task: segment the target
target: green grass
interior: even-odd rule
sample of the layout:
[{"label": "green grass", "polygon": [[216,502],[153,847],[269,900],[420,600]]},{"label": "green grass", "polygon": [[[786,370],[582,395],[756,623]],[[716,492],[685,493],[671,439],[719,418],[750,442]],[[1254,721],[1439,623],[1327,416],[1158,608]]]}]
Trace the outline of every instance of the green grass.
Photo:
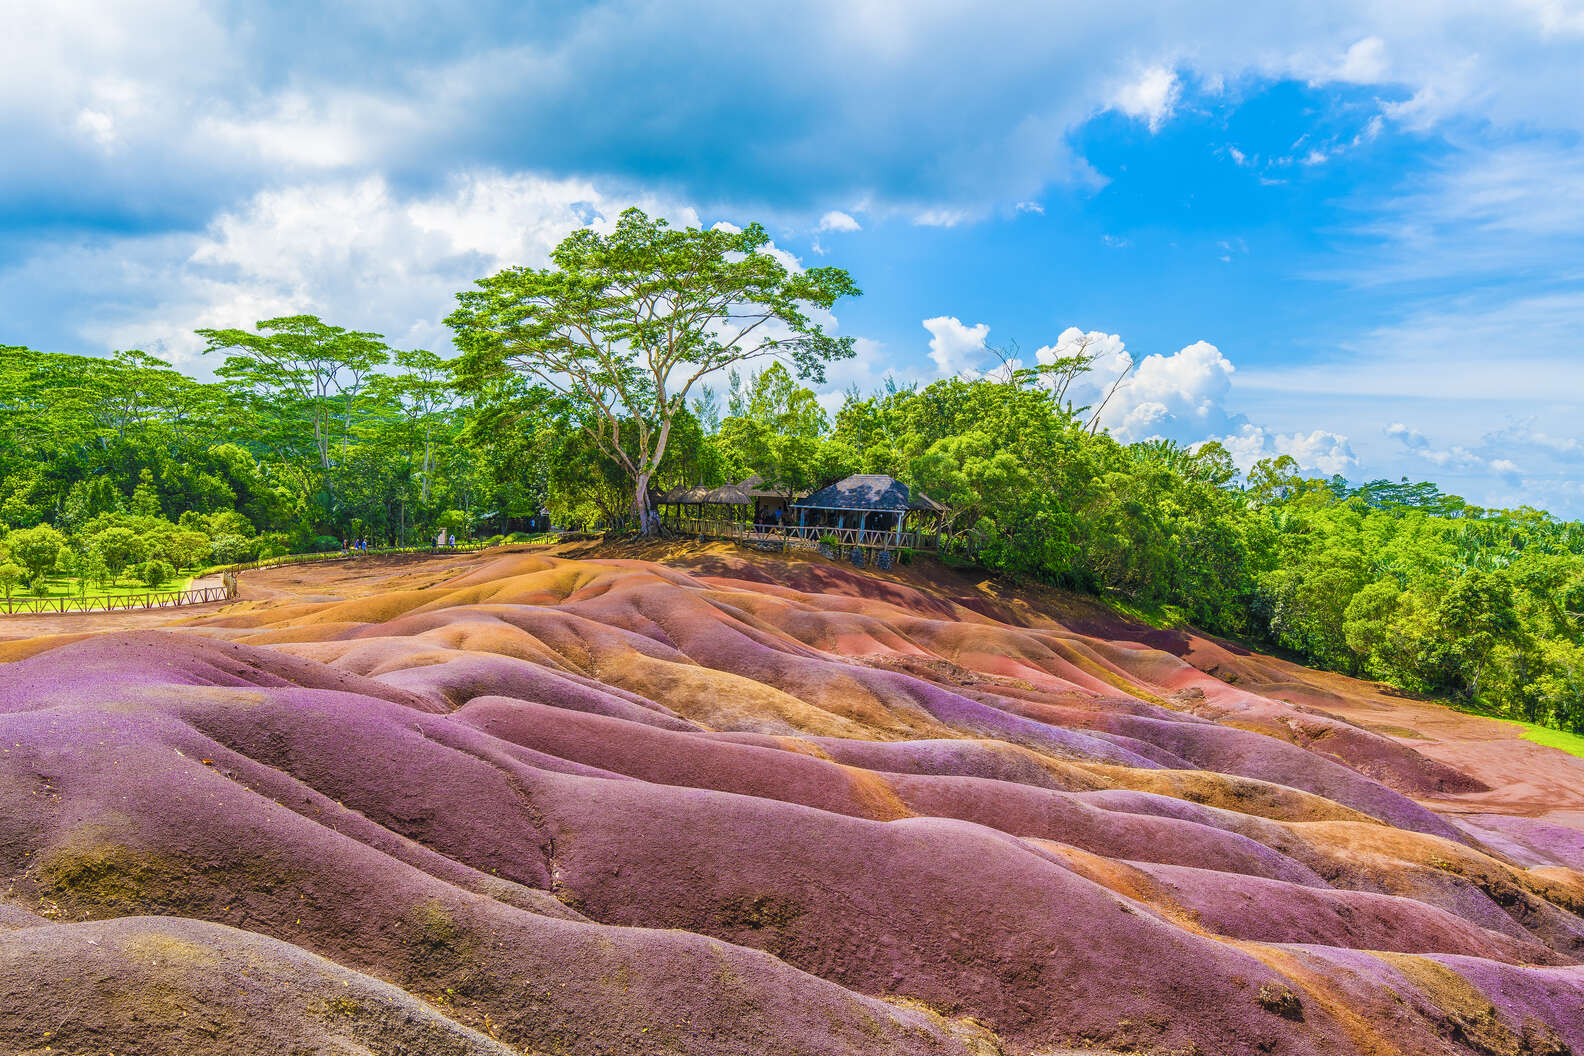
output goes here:
[{"label": "green grass", "polygon": [[[87,584],[86,597],[115,597],[170,592],[185,589],[192,577],[179,574],[178,576],[157,588],[152,589],[135,581],[129,576],[123,576],[118,582],[101,585],[92,581]],[[64,597],[71,598],[82,596],[78,581],[64,576],[51,576],[46,578],[42,592],[18,586],[13,592],[13,597],[19,600],[40,598],[49,599]]]},{"label": "green grass", "polygon": [[1099,600],[1116,612],[1137,621],[1158,629],[1174,629],[1190,625],[1186,611],[1177,606],[1167,603],[1155,605],[1144,605],[1115,596],[1101,596]]},{"label": "green grass", "polygon": [[1501,721],[1521,727],[1524,731],[1523,738],[1545,746],[1555,748],[1584,759],[1584,735],[1563,731],[1518,720],[1502,719]]}]

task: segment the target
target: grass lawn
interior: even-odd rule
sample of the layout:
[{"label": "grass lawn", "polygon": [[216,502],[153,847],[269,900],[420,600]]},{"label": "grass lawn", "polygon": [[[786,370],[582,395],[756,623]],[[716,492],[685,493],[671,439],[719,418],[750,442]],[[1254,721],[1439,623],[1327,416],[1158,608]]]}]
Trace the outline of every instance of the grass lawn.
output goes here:
[{"label": "grass lawn", "polygon": [[1503,720],[1524,729],[1523,738],[1550,747],[1584,758],[1584,735],[1554,729],[1516,720]]},{"label": "grass lawn", "polygon": [[[107,583],[103,587],[91,581],[87,586],[86,595],[90,597],[115,597],[146,594],[153,592],[169,592],[185,589],[191,579],[189,575],[179,574],[175,578],[153,590],[127,576],[114,583]],[[18,587],[13,593],[13,597],[19,600],[41,598],[78,597],[80,593],[77,580],[62,576],[46,577],[43,593],[38,593]]]}]

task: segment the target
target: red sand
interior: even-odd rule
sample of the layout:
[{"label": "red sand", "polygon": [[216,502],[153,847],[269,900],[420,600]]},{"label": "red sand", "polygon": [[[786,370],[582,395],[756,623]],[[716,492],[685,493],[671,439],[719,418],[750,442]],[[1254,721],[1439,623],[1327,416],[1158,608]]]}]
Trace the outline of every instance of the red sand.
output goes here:
[{"label": "red sand", "polygon": [[244,576],[241,602],[204,611],[33,618],[0,624],[0,953],[0,1051],[244,1052],[1385,1053],[1558,1054],[1584,1046],[1584,761],[1517,739],[1514,729],[1181,632],[1137,627],[1082,599],[971,582],[936,569],[870,576],[812,558],[786,560],[710,547],[569,547],[275,569]]}]

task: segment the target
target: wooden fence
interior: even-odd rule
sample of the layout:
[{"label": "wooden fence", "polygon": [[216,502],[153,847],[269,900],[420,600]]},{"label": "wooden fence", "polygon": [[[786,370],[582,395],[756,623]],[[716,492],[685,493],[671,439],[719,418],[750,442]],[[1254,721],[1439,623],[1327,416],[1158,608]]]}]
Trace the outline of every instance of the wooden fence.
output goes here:
[{"label": "wooden fence", "polygon": [[47,598],[20,596],[0,599],[0,615],[89,613],[167,608],[228,601],[237,595],[236,573],[245,571],[334,560],[351,560],[370,555],[471,552],[486,548],[484,543],[469,543],[443,548],[433,546],[372,549],[365,551],[332,552],[309,554],[284,555],[252,562],[211,568],[203,571],[199,578],[220,574],[222,585],[176,590],[109,596],[51,597]]},{"label": "wooden fence", "polygon": [[680,533],[727,539],[751,544],[780,543],[791,547],[812,548],[830,539],[835,546],[885,550],[911,549],[934,550],[938,548],[938,538],[935,534],[792,525],[756,525],[730,519],[667,515],[661,521],[667,528]]},{"label": "wooden fence", "polygon": [[234,579],[231,584],[173,591],[151,591],[146,593],[111,596],[52,597],[48,598],[17,596],[0,599],[0,614],[86,613],[163,608],[218,602],[228,600],[235,595]]}]

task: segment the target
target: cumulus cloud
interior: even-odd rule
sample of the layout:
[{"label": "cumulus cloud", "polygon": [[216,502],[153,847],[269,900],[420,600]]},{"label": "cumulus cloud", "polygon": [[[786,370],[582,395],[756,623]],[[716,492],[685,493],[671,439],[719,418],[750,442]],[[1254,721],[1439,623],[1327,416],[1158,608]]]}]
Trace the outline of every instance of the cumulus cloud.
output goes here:
[{"label": "cumulus cloud", "polygon": [[986,342],[990,327],[982,322],[969,327],[955,317],[940,316],[922,320],[922,325],[930,333],[929,356],[942,376],[979,376],[980,367],[989,351]]},{"label": "cumulus cloud", "polygon": [[1048,365],[1079,355],[1092,357],[1091,370],[1068,391],[1073,403],[1098,409],[1099,424],[1124,444],[1163,437],[1192,447],[1213,439],[1226,447],[1237,465],[1245,471],[1260,459],[1285,454],[1293,456],[1304,469],[1330,475],[1352,471],[1361,465],[1347,436],[1324,429],[1283,433],[1250,422],[1246,415],[1230,408],[1236,367],[1216,346],[1200,340],[1170,355],[1151,354],[1136,362],[1119,335],[1068,327],[1053,344],[1036,350],[1037,362]]},{"label": "cumulus cloud", "polygon": [[1259,460],[1287,455],[1292,457],[1302,469],[1329,476],[1346,474],[1361,465],[1347,437],[1333,432],[1318,429],[1308,433],[1283,434],[1270,432],[1261,426],[1245,424],[1232,434],[1211,438],[1225,447],[1239,468],[1246,472]]},{"label": "cumulus cloud", "polygon": [[1229,419],[1225,405],[1235,367],[1215,346],[1200,340],[1170,356],[1148,355],[1138,365],[1132,377],[1103,412],[1102,421],[1123,439],[1137,439],[1147,435],[1177,434],[1175,438],[1217,430]]},{"label": "cumulus cloud", "polygon": [[817,229],[822,232],[856,232],[861,230],[861,226],[857,220],[847,213],[833,210],[825,213],[820,219]]},{"label": "cumulus cloud", "polygon": [[1100,425],[1124,443],[1160,436],[1187,444],[1233,430],[1246,420],[1226,408],[1236,368],[1214,345],[1200,340],[1170,355],[1151,354],[1136,362],[1120,335],[1068,327],[1053,344],[1037,349],[1035,360],[1046,365],[1079,355],[1091,357],[1089,372],[1072,384],[1067,397],[1078,406],[1088,405],[1098,415]]}]

